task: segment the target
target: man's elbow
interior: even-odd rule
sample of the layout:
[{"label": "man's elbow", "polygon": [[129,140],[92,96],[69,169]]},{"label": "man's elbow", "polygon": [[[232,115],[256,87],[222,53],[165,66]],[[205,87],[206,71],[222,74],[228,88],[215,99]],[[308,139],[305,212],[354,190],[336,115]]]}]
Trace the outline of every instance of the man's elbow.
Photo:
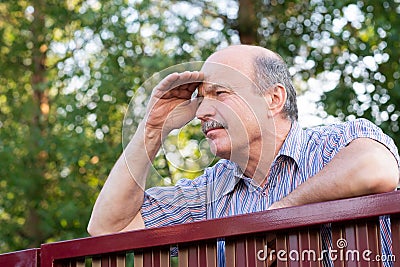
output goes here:
[{"label": "man's elbow", "polygon": [[94,236],[101,235],[100,231],[94,226],[93,225],[90,221],[87,227],[87,232],[88,232],[90,236]]},{"label": "man's elbow", "polygon": [[371,174],[368,180],[368,188],[371,193],[383,193],[392,191],[396,189],[399,183],[399,168],[396,160],[392,154],[388,151],[385,151],[385,153],[376,154],[371,158],[369,159],[368,166],[370,166],[366,168],[367,174]]},{"label": "man's elbow", "polygon": [[87,232],[88,232],[90,236],[97,236],[106,234],[109,233],[100,227],[100,225],[92,218],[91,218],[88,224],[87,228]]},{"label": "man's elbow", "polygon": [[397,176],[391,175],[386,175],[373,179],[375,180],[370,183],[370,189],[371,193],[383,193],[393,191],[397,188],[399,182],[399,178],[397,174]]},{"label": "man's elbow", "polygon": [[99,221],[94,219],[93,216],[91,218],[88,224],[87,228],[87,232],[92,236],[96,236],[115,233],[120,232],[124,232],[128,231],[144,229],[145,227],[144,221],[142,217],[140,212],[137,213],[137,214],[130,218],[123,221],[115,222],[110,223],[108,227],[103,224]]}]

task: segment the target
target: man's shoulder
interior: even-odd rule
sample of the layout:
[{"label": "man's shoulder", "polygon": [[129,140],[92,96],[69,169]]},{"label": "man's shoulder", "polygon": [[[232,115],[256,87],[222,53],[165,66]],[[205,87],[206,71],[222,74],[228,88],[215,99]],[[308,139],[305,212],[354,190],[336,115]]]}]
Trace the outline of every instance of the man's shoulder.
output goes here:
[{"label": "man's shoulder", "polygon": [[342,136],[343,134],[361,131],[374,130],[380,131],[379,127],[378,127],[370,121],[366,119],[362,118],[358,118],[358,119],[342,122],[308,128],[305,129],[305,130],[309,136],[318,137],[330,136],[334,135],[338,135]]}]

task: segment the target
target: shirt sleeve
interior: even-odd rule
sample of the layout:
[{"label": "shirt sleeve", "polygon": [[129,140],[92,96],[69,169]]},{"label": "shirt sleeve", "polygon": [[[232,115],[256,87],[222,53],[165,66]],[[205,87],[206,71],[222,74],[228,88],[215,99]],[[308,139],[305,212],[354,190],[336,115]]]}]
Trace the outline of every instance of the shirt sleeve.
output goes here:
[{"label": "shirt sleeve", "polygon": [[206,218],[206,208],[205,201],[207,182],[207,175],[203,175],[193,180],[184,179],[179,180],[175,186],[163,187],[154,187],[145,191],[144,196],[144,201],[142,205],[141,214],[143,218],[146,228],[164,226],[192,222],[202,220]]},{"label": "shirt sleeve", "polygon": [[331,143],[336,147],[332,149],[331,160],[335,154],[340,151],[340,149],[348,145],[349,143],[358,138],[369,138],[378,142],[382,144],[392,153],[400,167],[400,161],[399,157],[398,150],[392,138],[385,134],[383,132],[380,128],[368,120],[364,119],[356,119],[356,120],[343,123],[343,124],[332,126],[336,128],[335,133],[330,139]]}]

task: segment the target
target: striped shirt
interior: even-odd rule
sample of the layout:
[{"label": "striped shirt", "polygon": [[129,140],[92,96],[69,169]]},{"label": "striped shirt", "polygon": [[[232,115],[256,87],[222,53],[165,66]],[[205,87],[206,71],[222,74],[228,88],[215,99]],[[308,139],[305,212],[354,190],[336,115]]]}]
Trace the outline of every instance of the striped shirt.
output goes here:
[{"label": "striped shirt", "polygon": [[[337,124],[306,129],[301,129],[298,123],[294,122],[289,133],[271,166],[266,184],[262,187],[254,183],[252,179],[245,176],[237,164],[231,161],[223,159],[219,161],[213,166],[205,169],[204,174],[193,180],[185,179],[179,180],[175,186],[167,187],[156,187],[146,190],[141,212],[146,228],[164,226],[196,221],[213,218],[218,218],[266,210],[270,206],[287,195],[303,182],[317,173],[343,148],[356,138],[370,138],[384,144],[393,154],[399,163],[399,157],[397,149],[392,139],[383,133],[381,129],[365,119],[358,119],[353,121]],[[385,256],[391,254],[390,222],[386,219],[381,219],[382,252]],[[330,231],[322,229],[321,234],[325,248],[332,244]],[[219,266],[225,266],[224,257],[224,243],[218,242]],[[388,262],[386,266],[392,266]]]}]

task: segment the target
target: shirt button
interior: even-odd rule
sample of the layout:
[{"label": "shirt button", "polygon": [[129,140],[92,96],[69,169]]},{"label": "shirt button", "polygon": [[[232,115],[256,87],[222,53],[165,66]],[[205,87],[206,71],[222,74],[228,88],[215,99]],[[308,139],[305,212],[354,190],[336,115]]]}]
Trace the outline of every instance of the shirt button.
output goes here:
[{"label": "shirt button", "polygon": [[266,192],[262,192],[262,196],[266,197],[267,195],[267,193]]}]

